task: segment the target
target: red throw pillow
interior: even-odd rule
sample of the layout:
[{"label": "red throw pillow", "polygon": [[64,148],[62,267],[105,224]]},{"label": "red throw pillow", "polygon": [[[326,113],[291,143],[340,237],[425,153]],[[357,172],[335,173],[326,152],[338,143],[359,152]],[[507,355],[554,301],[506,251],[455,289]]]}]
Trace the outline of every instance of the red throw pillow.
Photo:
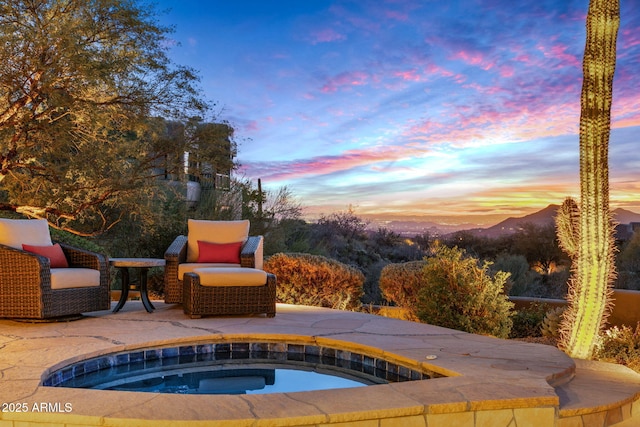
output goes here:
[{"label": "red throw pillow", "polygon": [[197,262],[202,263],[227,263],[240,264],[240,253],[243,242],[238,242],[221,244],[197,240],[199,253]]},{"label": "red throw pillow", "polygon": [[22,244],[23,250],[33,253],[44,256],[50,259],[50,268],[69,268],[68,262],[62,249],[60,245],[57,243],[49,246],[37,246],[25,244]]}]

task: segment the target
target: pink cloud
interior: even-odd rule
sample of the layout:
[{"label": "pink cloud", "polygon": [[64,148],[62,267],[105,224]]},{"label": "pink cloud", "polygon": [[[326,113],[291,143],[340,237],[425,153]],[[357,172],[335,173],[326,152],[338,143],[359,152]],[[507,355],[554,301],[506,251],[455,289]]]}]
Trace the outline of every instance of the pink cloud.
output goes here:
[{"label": "pink cloud", "polygon": [[398,71],[394,73],[395,76],[405,81],[418,82],[422,81],[422,75],[421,75],[416,71],[418,70],[408,70],[406,71]]},{"label": "pink cloud", "polygon": [[464,86],[466,88],[470,88],[475,90],[484,95],[495,95],[499,93],[505,93],[506,91],[504,87],[500,86],[483,86],[477,83],[471,83]]},{"label": "pink cloud", "polygon": [[328,28],[321,30],[317,31],[312,34],[312,42],[313,44],[334,42],[339,41],[346,40],[346,35],[339,33],[333,29]]},{"label": "pink cloud", "polygon": [[555,60],[555,63],[552,68],[573,67],[581,68],[581,64],[582,58],[579,58],[575,55],[567,52],[568,46],[564,45],[556,44],[551,46],[538,45],[537,48],[547,59]]},{"label": "pink cloud", "polygon": [[495,66],[495,62],[487,60],[483,53],[462,50],[450,56],[450,59],[454,60],[458,60],[480,68],[486,71],[489,70]]},{"label": "pink cloud", "polygon": [[256,120],[252,120],[252,121],[247,122],[244,128],[246,131],[253,132],[257,131],[260,129]]},{"label": "pink cloud", "polygon": [[634,96],[624,96],[614,98],[614,102],[612,108],[612,126],[618,128],[636,126],[640,126],[640,101]]},{"label": "pink cloud", "polygon": [[403,22],[408,20],[408,15],[405,13],[400,12],[396,11],[385,11],[385,16],[390,19]]},{"label": "pink cloud", "polygon": [[515,74],[515,70],[513,66],[509,65],[504,65],[506,66],[501,66],[499,67],[500,73],[501,76],[506,78],[511,77]]},{"label": "pink cloud", "polygon": [[625,49],[640,45],[640,38],[638,33],[637,28],[628,28],[620,31],[621,37],[620,36],[621,42],[621,47]]},{"label": "pink cloud", "polygon": [[486,105],[482,108],[472,108],[466,105],[449,107],[448,122],[435,122],[430,119],[409,127],[403,134],[407,139],[420,141],[427,146],[444,145],[456,147],[475,146],[479,144],[486,144],[493,140],[504,142],[516,142],[569,134],[578,132],[579,114],[579,104],[574,102],[546,105],[541,104],[531,105],[524,103],[512,101],[504,102],[503,106]]},{"label": "pink cloud", "polygon": [[554,45],[551,49],[551,53],[556,57],[569,65],[576,67],[581,68],[581,59],[574,55],[566,52],[569,47],[562,45]]},{"label": "pink cloud", "polygon": [[367,73],[359,71],[355,71],[351,72],[347,72],[341,73],[328,80],[320,90],[325,93],[330,93],[335,92],[344,87],[359,86],[365,85],[370,77]]},{"label": "pink cloud", "polygon": [[355,150],[349,150],[340,155],[332,156],[319,156],[308,159],[286,162],[251,163],[244,165],[243,172],[250,176],[258,176],[268,180],[275,181],[295,179],[341,172],[368,165],[372,166],[380,162],[390,162],[404,158],[422,156],[427,152],[424,148],[392,146],[381,146],[373,149]]}]

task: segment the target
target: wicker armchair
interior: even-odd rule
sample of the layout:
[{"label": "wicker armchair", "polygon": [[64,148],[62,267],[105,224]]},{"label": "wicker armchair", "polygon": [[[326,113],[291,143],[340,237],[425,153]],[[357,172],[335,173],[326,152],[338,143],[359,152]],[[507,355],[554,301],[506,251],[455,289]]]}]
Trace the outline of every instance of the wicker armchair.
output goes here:
[{"label": "wicker armchair", "polygon": [[[165,253],[165,287],[164,291],[166,303],[183,303],[183,278],[185,273],[190,273],[199,268],[216,267],[237,267],[263,269],[263,236],[248,236],[249,226],[249,221],[205,221],[189,220],[189,236],[177,236]],[[201,237],[213,242],[228,243],[236,241],[243,241],[240,253],[240,264],[226,263],[198,263],[197,242]]]},{"label": "wicker armchair", "polygon": [[[26,236],[29,244],[51,244],[48,227],[44,220],[2,220],[0,234],[0,314],[1,318],[46,319],[76,315],[86,312],[105,310],[110,308],[109,277],[108,259],[102,255],[61,244],[60,245],[68,263],[68,268],[51,268],[51,262],[49,258],[16,247],[15,239],[20,233],[14,233],[14,242],[7,242],[11,239],[6,228],[15,225],[10,221],[17,221],[22,225],[36,225],[41,230],[46,230],[46,235],[33,240],[32,236]],[[86,270],[99,270],[99,283],[93,282],[87,286],[77,282]],[[71,277],[69,281],[63,279],[60,287],[56,283],[52,289],[52,278]],[[74,281],[73,277],[78,278],[71,288],[64,285]],[[90,275],[95,278],[96,274],[89,271]],[[43,223],[35,224],[36,221],[43,221]],[[72,276],[67,275],[70,271]]]}]

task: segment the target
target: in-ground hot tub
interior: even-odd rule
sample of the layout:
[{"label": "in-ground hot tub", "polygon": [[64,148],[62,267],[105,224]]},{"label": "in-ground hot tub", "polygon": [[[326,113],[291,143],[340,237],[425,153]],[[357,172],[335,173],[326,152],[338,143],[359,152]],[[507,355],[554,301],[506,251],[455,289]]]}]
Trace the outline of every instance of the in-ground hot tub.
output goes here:
[{"label": "in-ground hot tub", "polygon": [[[135,300],[120,313],[96,312],[77,322],[31,325],[0,319],[0,401],[14,408],[28,408],[28,412],[0,412],[0,423],[28,423],[32,426],[58,424],[91,426],[130,425],[164,427],[208,425],[222,427],[364,425],[439,427],[454,425],[507,427],[513,425],[559,425],[589,416],[618,420],[636,418],[636,375],[626,369],[615,377],[615,384],[599,381],[597,406],[575,409],[571,396],[580,392],[572,388],[566,391],[563,384],[571,386],[577,364],[556,348],[474,335],[430,325],[385,318],[368,314],[280,304],[276,318],[246,317],[187,319],[180,307],[154,302],[157,310],[150,316]],[[152,348],[188,346],[227,342],[308,345],[367,355],[423,372],[433,371],[445,377],[425,380],[394,382],[363,387],[288,393],[237,395],[190,395],[113,391],[44,386],[42,382],[54,373],[86,360],[127,353],[131,355]],[[34,411],[43,407],[61,410],[57,413]],[[568,400],[561,404],[560,393]]]},{"label": "in-ground hot tub", "polygon": [[135,351],[114,353],[77,362],[51,373],[43,382],[43,386],[165,393],[192,394],[227,394],[272,393],[321,390],[427,379],[443,376],[434,372],[427,372],[376,356],[326,346],[281,342],[219,342],[215,343],[199,343],[141,349]]}]

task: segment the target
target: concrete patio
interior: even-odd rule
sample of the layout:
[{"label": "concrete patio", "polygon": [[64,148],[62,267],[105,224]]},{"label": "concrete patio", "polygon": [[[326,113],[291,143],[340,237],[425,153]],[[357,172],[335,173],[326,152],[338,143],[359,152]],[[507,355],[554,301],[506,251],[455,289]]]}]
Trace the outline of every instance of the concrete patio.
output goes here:
[{"label": "concrete patio", "polygon": [[[640,426],[640,375],[624,367],[596,362],[574,361],[554,347],[485,337],[428,325],[386,318],[374,315],[300,306],[279,305],[276,317],[235,317],[191,319],[184,315],[180,306],[155,302],[155,313],[147,313],[139,301],[129,301],[121,311],[114,314],[109,311],[92,313],[77,321],[54,323],[25,323],[0,319],[0,427],[55,426],[326,426],[514,427],[533,426],[577,427]],[[266,395],[179,395],[76,389],[41,386],[42,380],[55,370],[90,357],[143,348],[186,343],[237,342],[252,340],[309,344],[334,347],[385,358],[405,365],[438,373],[447,377],[356,388]]]}]

